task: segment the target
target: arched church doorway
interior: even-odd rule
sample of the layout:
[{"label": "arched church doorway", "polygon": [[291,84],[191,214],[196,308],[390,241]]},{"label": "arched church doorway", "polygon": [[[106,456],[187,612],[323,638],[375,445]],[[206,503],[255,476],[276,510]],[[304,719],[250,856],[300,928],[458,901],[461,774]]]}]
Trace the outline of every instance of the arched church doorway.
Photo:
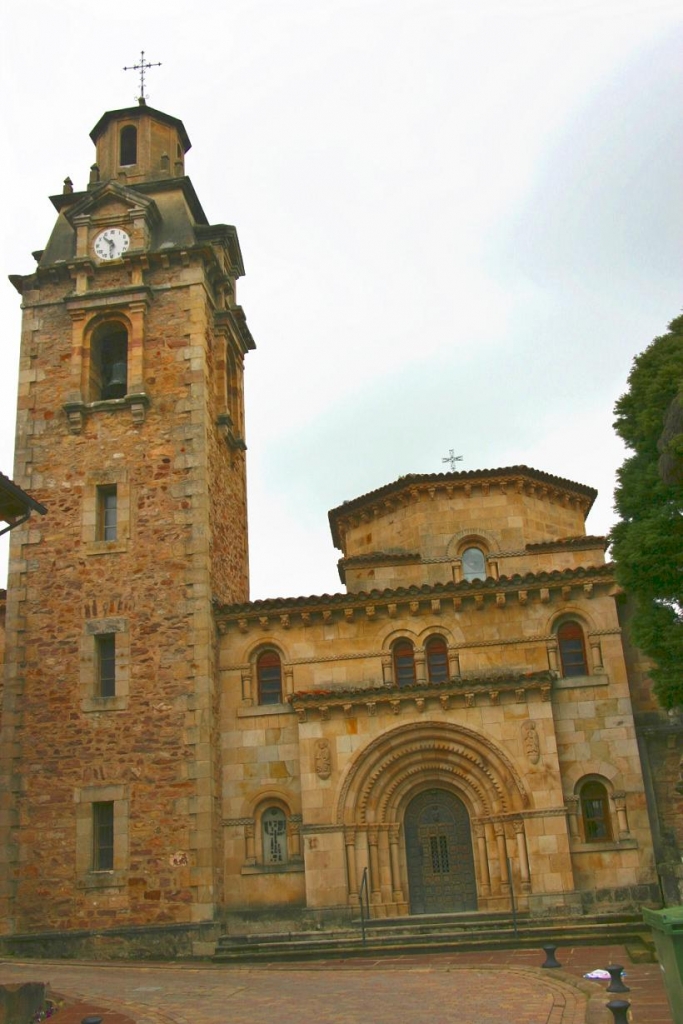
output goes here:
[{"label": "arched church doorway", "polygon": [[473,911],[477,909],[476,885],[469,814],[465,805],[454,793],[439,789],[429,789],[414,797],[406,809],[404,820],[405,841],[411,914],[425,914]]}]

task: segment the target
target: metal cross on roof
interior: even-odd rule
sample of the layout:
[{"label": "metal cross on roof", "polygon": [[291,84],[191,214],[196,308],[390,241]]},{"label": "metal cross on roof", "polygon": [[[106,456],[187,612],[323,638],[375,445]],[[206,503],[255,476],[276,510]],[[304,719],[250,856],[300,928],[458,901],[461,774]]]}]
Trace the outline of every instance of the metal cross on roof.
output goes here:
[{"label": "metal cross on roof", "polygon": [[144,88],[145,78],[145,72],[150,68],[156,66],[161,66],[161,62],[152,63],[145,60],[144,50],[141,50],[140,63],[130,66],[125,66],[122,70],[135,70],[140,72],[140,100],[144,102],[145,96]]},{"label": "metal cross on roof", "polygon": [[450,449],[448,457],[442,458],[442,463],[450,463],[450,468],[453,473],[456,469],[456,463],[464,460],[462,455],[455,456],[454,449]]}]

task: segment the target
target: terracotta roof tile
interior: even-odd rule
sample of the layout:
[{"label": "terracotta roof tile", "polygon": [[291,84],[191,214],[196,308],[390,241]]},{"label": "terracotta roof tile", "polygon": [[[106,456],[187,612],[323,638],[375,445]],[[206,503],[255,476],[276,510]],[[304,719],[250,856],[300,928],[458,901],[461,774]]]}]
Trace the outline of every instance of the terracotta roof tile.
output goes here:
[{"label": "terracotta roof tile", "polygon": [[438,682],[423,681],[408,685],[388,684],[383,683],[366,686],[333,686],[296,691],[286,698],[289,703],[315,704],[324,702],[330,699],[359,696],[366,699],[391,693],[399,693],[403,695],[418,694],[422,692],[443,689],[452,689],[454,685],[463,689],[469,686],[494,686],[504,684],[513,685],[520,682],[531,683],[552,683],[555,677],[549,669],[535,672],[513,671],[502,672],[466,674]]},{"label": "terracotta roof tile", "polygon": [[422,474],[408,474],[382,487],[345,502],[329,511],[328,516],[335,546],[341,547],[337,524],[339,519],[363,506],[407,488],[425,484],[429,485],[466,483],[481,480],[489,481],[498,478],[525,477],[534,482],[539,482],[568,491],[589,499],[586,515],[598,494],[595,488],[522,465],[518,466],[444,473]]},{"label": "terracotta roof tile", "polygon": [[360,605],[375,601],[438,596],[463,596],[489,591],[524,588],[565,583],[586,579],[611,579],[613,575],[613,563],[606,563],[601,565],[514,575],[510,576],[490,577],[483,581],[479,580],[417,585],[407,587],[376,589],[354,593],[340,593],[304,596],[286,598],[282,597],[264,599],[237,604],[227,605],[214,602],[217,614],[229,616],[264,613],[272,611],[282,612],[320,607]]},{"label": "terracotta roof tile", "polygon": [[583,535],[575,537],[559,538],[555,540],[535,543],[529,543],[525,545],[525,550],[532,552],[566,549],[579,549],[601,547],[605,551],[610,543],[608,538],[604,536],[590,535]]}]

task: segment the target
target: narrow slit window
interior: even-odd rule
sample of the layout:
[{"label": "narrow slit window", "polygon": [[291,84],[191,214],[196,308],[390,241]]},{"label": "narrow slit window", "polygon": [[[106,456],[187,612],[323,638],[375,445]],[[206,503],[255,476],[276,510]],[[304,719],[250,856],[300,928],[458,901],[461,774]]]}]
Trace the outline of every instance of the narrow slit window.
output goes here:
[{"label": "narrow slit window", "polygon": [[97,695],[101,697],[113,697],[116,693],[116,634],[103,634],[96,636],[96,649]]},{"label": "narrow slit window", "polygon": [[104,541],[115,541],[117,537],[117,489],[115,484],[97,487],[97,539]]},{"label": "narrow slit window", "polygon": [[112,871],[114,866],[114,801],[102,801],[92,803],[93,821],[93,850],[92,867],[94,871]]}]

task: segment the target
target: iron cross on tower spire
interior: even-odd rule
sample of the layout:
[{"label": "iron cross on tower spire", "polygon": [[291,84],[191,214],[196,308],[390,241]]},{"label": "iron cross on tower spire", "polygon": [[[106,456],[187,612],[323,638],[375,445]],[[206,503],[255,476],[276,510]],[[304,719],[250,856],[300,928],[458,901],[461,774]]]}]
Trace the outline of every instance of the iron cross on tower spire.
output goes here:
[{"label": "iron cross on tower spire", "polygon": [[140,95],[139,99],[142,104],[145,100],[145,94],[144,90],[145,84],[145,72],[150,68],[156,66],[161,66],[161,62],[152,63],[145,60],[144,50],[142,50],[139,63],[132,66],[125,66],[122,70],[135,70],[140,72]]}]

